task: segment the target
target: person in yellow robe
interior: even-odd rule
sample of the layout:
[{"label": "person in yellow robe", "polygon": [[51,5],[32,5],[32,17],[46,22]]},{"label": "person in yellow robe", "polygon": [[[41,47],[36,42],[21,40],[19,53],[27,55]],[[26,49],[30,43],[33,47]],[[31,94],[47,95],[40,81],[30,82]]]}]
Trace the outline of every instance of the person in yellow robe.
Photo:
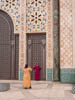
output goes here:
[{"label": "person in yellow robe", "polygon": [[28,68],[28,64],[26,64],[24,68],[24,72],[23,81],[23,88],[27,89],[31,88],[31,72],[32,70],[29,66]]}]

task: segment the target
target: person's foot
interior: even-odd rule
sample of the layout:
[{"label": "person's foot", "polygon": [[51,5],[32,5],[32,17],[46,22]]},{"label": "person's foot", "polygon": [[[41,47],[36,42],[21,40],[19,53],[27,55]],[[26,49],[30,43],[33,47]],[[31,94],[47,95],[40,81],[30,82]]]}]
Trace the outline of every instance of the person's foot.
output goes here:
[{"label": "person's foot", "polygon": [[23,89],[28,89],[26,87]]},{"label": "person's foot", "polygon": [[33,88],[31,87],[30,85],[29,89]]}]

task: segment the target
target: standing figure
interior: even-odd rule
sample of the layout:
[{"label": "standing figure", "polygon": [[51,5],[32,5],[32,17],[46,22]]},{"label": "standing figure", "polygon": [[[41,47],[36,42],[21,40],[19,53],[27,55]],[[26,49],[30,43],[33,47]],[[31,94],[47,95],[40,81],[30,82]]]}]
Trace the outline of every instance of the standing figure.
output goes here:
[{"label": "standing figure", "polygon": [[41,68],[40,68],[38,64],[37,63],[35,67],[32,68],[35,70],[35,80],[39,80],[39,72]]},{"label": "standing figure", "polygon": [[23,81],[23,88],[27,89],[30,88],[31,88],[31,81],[30,72],[33,70],[30,68],[28,68],[28,64],[26,64],[24,68],[24,72]]}]

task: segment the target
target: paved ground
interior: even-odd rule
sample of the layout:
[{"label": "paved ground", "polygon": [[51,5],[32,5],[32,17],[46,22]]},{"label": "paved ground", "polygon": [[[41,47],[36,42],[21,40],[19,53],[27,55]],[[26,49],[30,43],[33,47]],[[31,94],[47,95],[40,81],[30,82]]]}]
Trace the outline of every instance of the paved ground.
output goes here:
[{"label": "paved ground", "polygon": [[[72,88],[72,85],[70,84],[63,84],[56,82],[41,81],[32,81],[32,89],[23,89],[22,86],[22,82],[14,81],[9,81],[11,85],[11,87],[9,91],[5,92],[0,92],[0,100],[75,100],[75,94],[72,94],[72,90],[71,92]],[[2,82],[1,80],[0,82]]]}]

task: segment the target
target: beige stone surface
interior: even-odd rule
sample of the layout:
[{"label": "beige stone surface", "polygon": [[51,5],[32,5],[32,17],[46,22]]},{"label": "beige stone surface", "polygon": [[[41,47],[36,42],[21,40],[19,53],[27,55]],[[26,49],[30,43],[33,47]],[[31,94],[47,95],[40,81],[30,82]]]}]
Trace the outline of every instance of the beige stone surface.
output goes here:
[{"label": "beige stone surface", "polygon": [[72,16],[72,0],[65,0],[67,1],[63,0],[60,0],[60,66],[63,68],[72,68],[73,64],[73,43],[72,39],[73,39],[72,35],[73,35],[72,20],[73,19]]},{"label": "beige stone surface", "polygon": [[73,67],[75,67],[75,0],[72,0],[72,10],[73,22]]},{"label": "beige stone surface", "polygon": [[32,81],[32,89],[23,89],[22,86],[22,82],[20,81],[0,81],[1,82],[9,82],[11,85],[11,87],[9,91],[4,92],[0,92],[0,100],[75,100],[75,96],[73,93],[72,95],[71,88],[72,90],[72,85],[70,84],[62,84],[58,82],[41,81]]}]

